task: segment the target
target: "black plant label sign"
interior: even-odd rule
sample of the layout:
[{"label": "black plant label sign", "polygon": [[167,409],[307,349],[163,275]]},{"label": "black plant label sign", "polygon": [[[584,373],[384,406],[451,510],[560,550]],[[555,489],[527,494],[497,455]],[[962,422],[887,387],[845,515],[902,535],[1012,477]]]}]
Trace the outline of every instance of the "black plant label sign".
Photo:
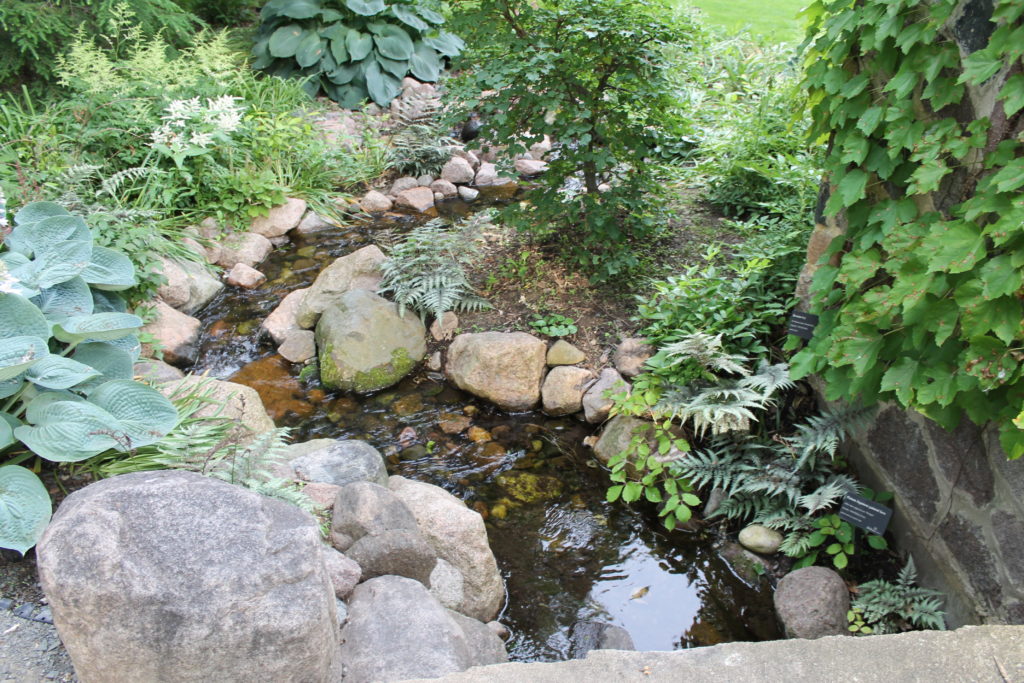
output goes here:
[{"label": "black plant label sign", "polygon": [[799,311],[794,311],[791,315],[788,329],[788,333],[805,340],[810,340],[813,336],[814,330],[819,321],[819,317],[813,314]]},{"label": "black plant label sign", "polygon": [[838,514],[841,519],[857,527],[878,535],[884,534],[893,514],[893,509],[854,493],[848,493],[843,500]]}]

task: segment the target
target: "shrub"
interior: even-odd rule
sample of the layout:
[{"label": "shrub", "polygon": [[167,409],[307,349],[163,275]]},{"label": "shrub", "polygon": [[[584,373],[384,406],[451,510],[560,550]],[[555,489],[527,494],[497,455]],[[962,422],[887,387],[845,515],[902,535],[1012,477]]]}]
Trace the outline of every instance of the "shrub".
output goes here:
[{"label": "shrub", "polygon": [[410,74],[422,81],[438,81],[446,58],[458,55],[464,45],[460,38],[439,28],[446,20],[429,0],[407,0],[389,3],[381,0],[272,0],[261,9],[262,22],[255,38],[253,66],[283,78],[295,76],[304,77],[307,91],[313,96],[322,90],[343,107],[354,108],[368,98],[385,107],[400,92],[402,78]]},{"label": "shrub", "polygon": [[132,380],[133,364],[142,349],[135,334],[143,320],[129,313],[117,292],[135,284],[132,262],[118,252],[94,245],[85,222],[52,202],[27,204],[15,216],[15,226],[8,233],[0,220],[0,232],[6,233],[0,264],[0,451],[14,453],[9,465],[0,469],[0,545],[24,552],[35,543],[50,517],[49,495],[37,476],[17,464],[35,455],[54,462],[79,462],[105,451],[127,452],[157,442],[179,422],[175,407],[156,390]]},{"label": "shrub", "polygon": [[528,204],[510,204],[504,215],[509,223],[560,242],[571,257],[601,280],[637,266],[634,241],[653,235],[661,227],[660,204],[649,159],[665,139],[686,128],[672,98],[663,48],[686,33],[689,27],[674,24],[658,4],[617,0],[560,0],[539,5],[522,0],[484,0],[462,19],[463,25],[475,27],[470,35],[472,48],[455,64],[463,73],[450,84],[459,108],[454,115],[458,120],[474,109],[484,122],[484,133],[473,144],[506,144],[509,157],[524,151],[547,134],[559,145]]}]

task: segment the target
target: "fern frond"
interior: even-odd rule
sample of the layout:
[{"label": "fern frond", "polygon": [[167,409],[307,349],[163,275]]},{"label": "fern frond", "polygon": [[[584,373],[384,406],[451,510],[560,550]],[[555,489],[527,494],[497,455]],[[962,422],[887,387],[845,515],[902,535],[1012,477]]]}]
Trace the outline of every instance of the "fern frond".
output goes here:
[{"label": "fern frond", "polygon": [[750,370],[743,364],[749,360],[744,356],[725,352],[722,347],[722,333],[714,336],[701,332],[696,332],[686,336],[674,343],[662,347],[662,351],[670,361],[670,365],[675,365],[691,360],[698,363],[707,370],[713,372],[721,372],[746,376],[750,374]]},{"label": "fern frond", "polygon": [[759,391],[765,397],[769,396],[779,390],[792,388],[796,385],[790,378],[788,364],[784,363],[771,365],[766,363],[760,363],[756,373],[740,380],[740,385]]},{"label": "fern frond", "polygon": [[836,409],[828,409],[820,415],[810,417],[797,426],[797,434],[787,440],[790,445],[799,455],[797,468],[803,467],[806,462],[820,453],[833,458],[839,444],[846,434],[864,425],[874,414],[874,407],[843,406]]},{"label": "fern frond", "polygon": [[848,489],[844,488],[840,483],[833,481],[815,489],[812,493],[799,496],[797,503],[800,507],[806,509],[809,515],[832,507],[837,501],[848,493]]}]

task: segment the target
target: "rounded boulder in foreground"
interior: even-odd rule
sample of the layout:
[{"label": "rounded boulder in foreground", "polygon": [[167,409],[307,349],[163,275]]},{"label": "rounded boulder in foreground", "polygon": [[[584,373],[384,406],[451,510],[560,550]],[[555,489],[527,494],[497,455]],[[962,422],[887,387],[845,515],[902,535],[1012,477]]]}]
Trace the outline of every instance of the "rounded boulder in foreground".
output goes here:
[{"label": "rounded boulder in foreground", "polygon": [[813,566],[803,568],[787,574],[779,583],[774,596],[775,609],[784,626],[787,637],[810,639],[833,635],[849,635],[847,615],[849,608],[849,594],[845,581],[834,571],[824,567]]},{"label": "rounded boulder in foreground", "polygon": [[111,683],[144,681],[191,682],[336,680],[338,662],[335,596],[325,568],[316,519],[296,507],[214,479],[187,472],[165,471],[123,475],[98,482],[70,495],[61,506],[37,547],[39,577],[52,607],[55,623],[81,680]]}]

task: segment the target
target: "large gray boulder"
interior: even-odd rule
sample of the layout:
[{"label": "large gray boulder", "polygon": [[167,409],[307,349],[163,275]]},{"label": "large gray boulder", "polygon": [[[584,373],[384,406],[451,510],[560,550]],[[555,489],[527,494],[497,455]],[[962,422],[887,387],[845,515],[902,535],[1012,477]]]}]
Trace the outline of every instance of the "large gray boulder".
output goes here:
[{"label": "large gray boulder", "polygon": [[210,273],[204,265],[190,261],[181,261],[164,258],[160,262],[162,272],[167,281],[157,289],[157,293],[167,304],[187,314],[193,313],[201,308],[224,288],[224,284]]},{"label": "large gray boulder", "polygon": [[316,519],[297,508],[226,483],[188,472],[165,471],[129,474],[101,481],[68,496],[37,546],[38,569],[60,636],[71,656],[79,681],[91,682],[321,681],[337,680],[339,665],[335,597],[324,564]]},{"label": "large gray boulder", "polygon": [[346,551],[347,556],[359,565],[364,579],[387,575],[404,576],[418,581],[426,586],[430,586],[430,579],[437,560],[437,555],[418,530],[394,529],[377,534],[363,536]]},{"label": "large gray boulder", "polygon": [[834,571],[824,567],[813,566],[800,569],[788,574],[780,580],[774,596],[775,609],[784,627],[787,637],[794,638],[812,639],[834,635],[849,635],[847,615],[849,608],[849,593],[845,581]]},{"label": "large gray boulder", "polygon": [[541,383],[546,369],[546,344],[539,339],[523,332],[508,333],[496,332],[459,334],[448,348],[446,371],[447,377],[461,389],[491,402],[506,410],[523,411],[533,408],[540,398]]},{"label": "large gray boulder", "polygon": [[[198,353],[197,344],[202,325],[199,320],[177,310],[162,301],[157,300],[154,307],[154,317],[140,330],[151,337],[161,349],[164,360],[173,365],[189,365],[195,361]],[[151,356],[155,349],[148,343],[143,346],[143,355]]]},{"label": "large gray boulder", "polygon": [[643,434],[653,436],[653,428],[651,423],[634,417],[623,415],[617,415],[606,424],[599,439],[595,445],[594,450],[597,460],[606,465],[610,459],[625,450],[629,446],[634,435]]},{"label": "large gray boulder", "polygon": [[456,609],[461,613],[483,622],[489,621],[495,617],[504,601],[504,586],[493,554],[489,546],[483,519],[477,512],[468,508],[465,503],[439,487],[393,475],[389,480],[388,487],[410,510],[415,518],[421,532],[438,556],[457,569],[463,576],[463,601]]},{"label": "large gray boulder", "polygon": [[228,234],[220,243],[216,263],[228,270],[238,263],[243,263],[248,266],[253,267],[264,260],[273,248],[271,241],[262,235],[250,232]]},{"label": "large gray boulder", "polygon": [[374,245],[369,245],[337,259],[320,273],[299,304],[296,313],[296,322],[299,327],[308,329],[313,327],[324,310],[339,300],[343,294],[355,289],[376,290],[382,278],[380,265],[387,257]]},{"label": "large gray boulder", "polygon": [[578,412],[582,409],[582,401],[586,390],[594,381],[594,374],[588,369],[565,365],[560,365],[552,369],[547,375],[542,386],[542,404],[545,413],[554,416],[567,415]]},{"label": "large gray boulder", "polygon": [[503,644],[495,634],[488,641],[485,634],[455,617],[434,599],[422,584],[411,579],[395,576],[380,576],[357,586],[348,604],[348,619],[341,633],[341,658],[344,663],[345,681],[385,683],[413,678],[433,678],[467,669],[472,666],[506,661]]},{"label": "large gray boulder", "polygon": [[342,487],[338,490],[333,508],[331,531],[331,541],[333,546],[341,551],[346,551],[354,543],[367,535],[376,535],[392,530],[401,529],[413,531],[418,529],[416,521],[408,507],[389,490],[385,479],[383,486],[369,481],[353,482]]},{"label": "large gray boulder", "polygon": [[267,216],[258,217],[253,220],[250,227],[250,232],[259,234],[269,239],[279,237],[298,226],[304,215],[307,207],[306,201],[295,198],[288,198],[285,203],[270,209]]},{"label": "large gray boulder", "polygon": [[[422,360],[426,352],[426,329],[419,317],[409,312],[400,316],[397,305],[367,290],[357,289],[342,294],[335,303],[324,311],[316,328],[316,345],[318,349],[321,383],[330,388],[365,393],[385,388],[398,382]],[[311,295],[311,291],[303,301],[303,306]]]},{"label": "large gray boulder", "polygon": [[337,440],[328,446],[305,453],[291,460],[289,464],[297,479],[309,482],[317,482],[341,486],[355,482],[366,481],[387,486],[388,480],[384,459],[377,449],[364,441],[354,440]]}]

